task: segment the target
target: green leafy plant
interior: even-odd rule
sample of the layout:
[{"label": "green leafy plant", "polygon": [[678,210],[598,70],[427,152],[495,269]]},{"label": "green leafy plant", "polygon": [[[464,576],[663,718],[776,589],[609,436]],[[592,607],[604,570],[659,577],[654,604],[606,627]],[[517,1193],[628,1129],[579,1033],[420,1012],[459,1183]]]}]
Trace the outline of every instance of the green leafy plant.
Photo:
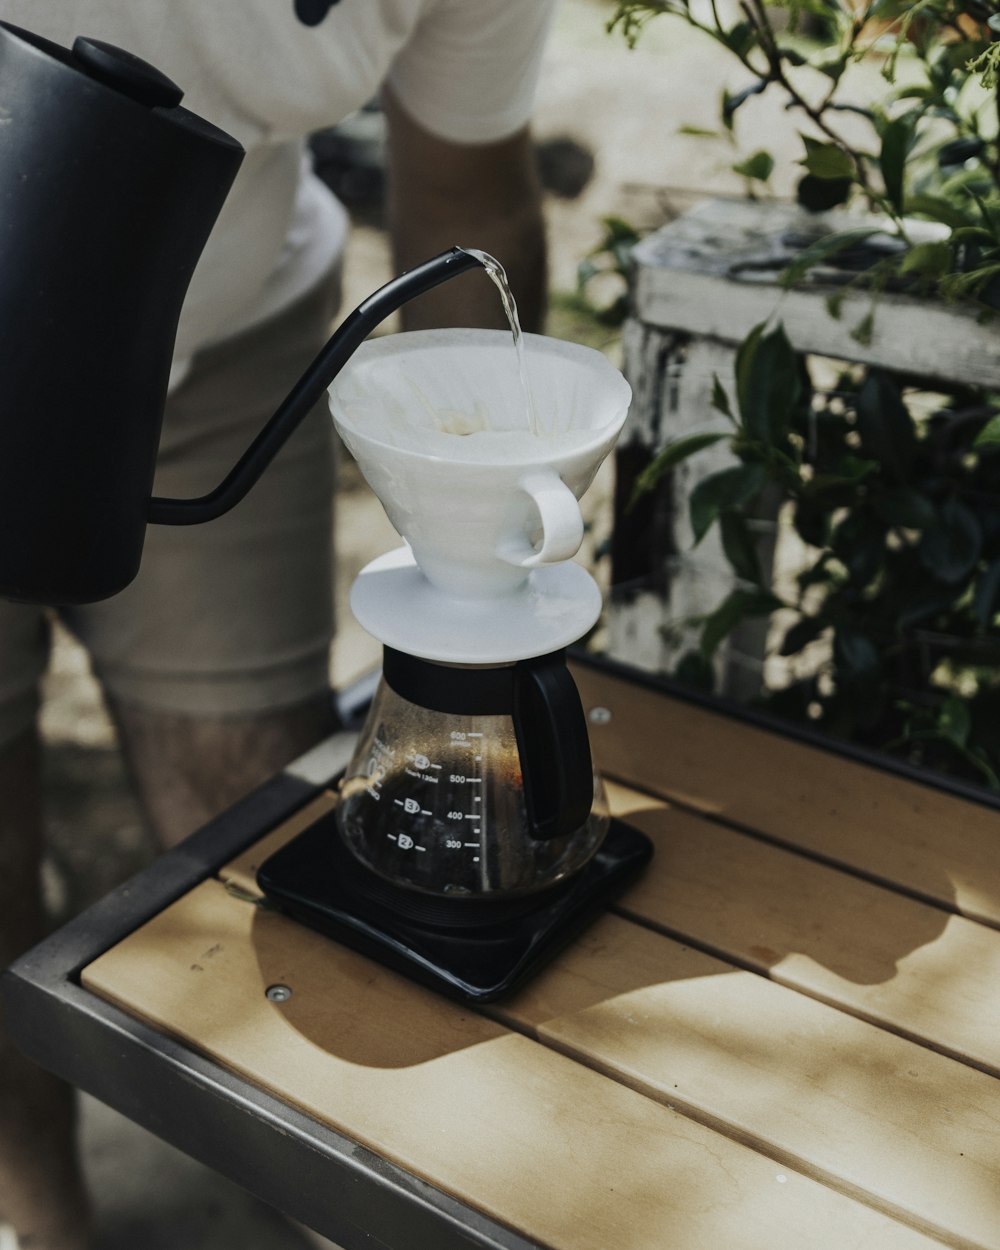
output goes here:
[{"label": "green leafy plant", "polygon": [[[831,387],[815,385],[808,362],[793,350],[782,327],[759,325],[746,338],[735,360],[735,404],[717,379],[712,398],[721,428],[695,434],[666,446],[636,485],[639,494],[652,488],[667,471],[716,442],[727,441],[735,463],[701,480],[688,500],[695,543],[716,526],[736,587],[700,624],[700,650],[681,658],[676,675],[706,682],[717,647],[747,618],[779,613],[776,650],[786,673],[761,696],[765,707],[849,739],[1000,789],[1000,503],[1000,421],[996,401],[966,388],[931,397],[885,371],[845,367]],[[776,591],[760,562],[748,519],[769,491],[783,501],[783,514],[803,553],[789,590]]]},{"label": "green leafy plant", "polygon": [[[667,445],[641,475],[635,492],[652,492],[677,465],[722,441],[732,453],[732,465],[701,480],[688,499],[695,545],[715,530],[733,575],[733,589],[697,625],[698,644],[675,665],[676,677],[709,686],[721,647],[745,621],[767,618],[770,652],[761,702],[771,711],[845,738],[1000,790],[1000,400],[978,388],[957,386],[930,395],[922,382],[873,368],[806,359],[794,352],[780,324],[752,330],[738,352],[732,394],[717,380],[712,394],[720,425]],[[863,344],[871,338],[877,297],[886,289],[974,306],[985,319],[1000,306],[1000,0],[738,0],[735,5],[668,0],[618,0],[607,27],[634,45],[651,21],[682,21],[727,50],[742,79],[722,92],[716,136],[737,152],[732,166],[754,195],[768,194],[777,161],[764,147],[741,153],[738,137],[760,98],[778,96],[800,135],[796,198],[810,212],[859,207],[874,217],[816,238],[779,277],[784,286],[829,279],[827,308],[836,317],[851,286],[870,290],[872,307],[851,332]],[[636,232],[617,219],[580,271],[581,290],[620,274],[623,288]],[[787,541],[776,580],[758,545],[754,518],[777,507]],[[886,88],[856,96],[861,64],[879,66]],[[626,301],[618,297],[603,306],[606,321],[625,314]],[[793,572],[787,568],[787,547],[797,551]]]},{"label": "green leafy plant", "polygon": [[627,315],[629,303],[628,280],[631,269],[632,251],[641,238],[640,232],[631,224],[616,215],[603,218],[604,234],[599,242],[577,267],[578,290],[582,294],[607,278],[612,278],[613,297],[602,305],[590,304],[592,314],[599,324],[619,327]]},{"label": "green leafy plant", "polygon": [[[792,116],[799,118],[802,143],[797,198],[805,208],[819,211],[854,201],[881,214],[880,226],[832,233],[805,251],[784,277],[787,283],[798,282],[815,264],[844,262],[856,282],[879,292],[889,286],[976,304],[987,313],[1000,306],[1000,102],[996,86],[1000,69],[1000,4],[991,0],[791,0],[740,0],[734,10],[682,0],[621,0],[607,25],[634,45],[651,20],[681,20],[725,48],[748,79],[742,88],[721,94],[719,135],[732,142],[737,119],[765,94],[779,96]],[[853,98],[852,65],[876,60],[888,84],[880,101]],[[776,164],[772,154],[758,148],[732,165],[751,185],[768,183]],[[931,231],[914,232],[913,220],[932,222]],[[865,339],[871,328],[861,325],[857,336]],[[878,246],[865,246],[878,233]],[[896,246],[884,246],[887,232]]]}]

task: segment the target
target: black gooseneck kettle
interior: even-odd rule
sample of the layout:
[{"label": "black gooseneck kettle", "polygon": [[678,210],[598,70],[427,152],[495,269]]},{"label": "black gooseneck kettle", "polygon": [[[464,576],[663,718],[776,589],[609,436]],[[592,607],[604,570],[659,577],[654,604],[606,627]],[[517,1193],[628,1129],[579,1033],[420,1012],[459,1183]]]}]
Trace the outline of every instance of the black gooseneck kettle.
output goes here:
[{"label": "black gooseneck kettle", "polygon": [[121,591],[138,572],[146,523],[193,524],[218,517],[241,500],[358,345],[386,316],[416,295],[482,262],[457,247],[416,267],[370,296],[345,320],[223,483],[208,495],[191,501],[152,498],[153,475],[178,319],[192,273],[241,163],[244,151],[232,137],[182,107],[182,90],[152,65],[97,39],[78,38],[70,50],[16,26],[0,22],[0,597],[49,604],[92,602]]}]

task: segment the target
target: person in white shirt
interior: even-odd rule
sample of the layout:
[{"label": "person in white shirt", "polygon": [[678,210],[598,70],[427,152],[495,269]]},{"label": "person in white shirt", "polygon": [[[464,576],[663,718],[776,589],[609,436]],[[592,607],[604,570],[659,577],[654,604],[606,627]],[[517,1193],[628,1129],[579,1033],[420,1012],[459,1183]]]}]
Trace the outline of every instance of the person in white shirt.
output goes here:
[{"label": "person in white shirt", "polygon": [[[491,252],[505,265],[527,330],[540,328],[545,293],[545,242],[528,120],[554,0],[339,0],[318,27],[303,26],[286,0],[0,0],[0,18],[67,45],[80,33],[120,45],[155,65],[184,88],[184,105],[234,135],[248,154],[195,274],[181,320],[154,490],[172,497],[202,494],[222,479],[326,339],[337,307],[339,274],[348,233],[346,213],[310,170],[306,137],[347,117],[379,93],[387,124],[387,215],[397,272],[458,243]],[[125,592],[105,602],[63,614],[65,621],[86,646],[111,708],[145,812],[162,845],[169,847],[286,764],[333,727],[327,671],[331,636],[332,422],[319,411],[300,428],[251,493],[230,515],[200,527],[150,527],[139,577]],[[0,968],[41,936],[38,684],[48,659],[48,616],[27,604],[0,603]],[[32,1250],[84,1250],[90,1244],[88,1206],[73,1146],[71,1093],[16,1055],[0,1027],[0,1219]],[[506,324],[497,294],[485,275],[471,272],[404,308],[405,327]]]}]

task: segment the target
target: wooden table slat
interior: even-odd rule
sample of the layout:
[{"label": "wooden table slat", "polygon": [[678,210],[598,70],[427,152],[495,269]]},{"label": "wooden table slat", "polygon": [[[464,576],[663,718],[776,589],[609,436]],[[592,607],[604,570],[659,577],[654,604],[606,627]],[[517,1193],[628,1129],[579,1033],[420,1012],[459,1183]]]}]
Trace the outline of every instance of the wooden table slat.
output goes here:
[{"label": "wooden table slat", "polygon": [[605,707],[612,718],[591,723],[590,734],[598,765],[607,775],[846,866],[987,923],[1000,926],[1000,811],[922,784],[618,678],[587,665],[575,665],[574,674],[586,708]]},{"label": "wooden table slat", "polygon": [[715,823],[697,815],[621,787],[610,786],[614,810],[651,836],[657,848],[652,865],[620,903],[623,912],[691,941],[727,959],[998,1075],[1000,1068],[1000,932]]},{"label": "wooden table slat", "polygon": [[[272,912],[235,898],[217,881],[206,881],[104,955],[84,971],[85,986],[169,1032],[374,1150],[554,1250],[654,1250],[738,1245],[743,1250],[800,1245],[806,1229],[810,1250],[877,1247],[881,1250],[914,1250],[943,1243],[811,1180],[546,1047],[453,1005]],[[293,988],[292,998],[279,1006],[265,999],[264,988],[280,980]]]}]

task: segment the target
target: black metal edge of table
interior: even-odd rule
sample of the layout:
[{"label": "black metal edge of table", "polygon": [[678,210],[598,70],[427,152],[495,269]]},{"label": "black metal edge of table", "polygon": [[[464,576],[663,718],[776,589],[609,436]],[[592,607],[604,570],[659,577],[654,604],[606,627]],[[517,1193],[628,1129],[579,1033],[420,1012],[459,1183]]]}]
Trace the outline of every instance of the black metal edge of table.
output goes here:
[{"label": "black metal edge of table", "polygon": [[[37,1062],[271,1204],[352,1250],[382,1245],[395,1250],[535,1250],[536,1244],[448,1195],[81,987],[80,970],[291,816],[324,789],[285,772],[276,777],[48,937],[0,975],[6,1023],[18,1046]],[[573,661],[636,685],[934,786],[939,780],[810,733],[613,661],[576,650]],[[991,806],[1000,806],[994,796],[949,785],[940,787]]]}]

